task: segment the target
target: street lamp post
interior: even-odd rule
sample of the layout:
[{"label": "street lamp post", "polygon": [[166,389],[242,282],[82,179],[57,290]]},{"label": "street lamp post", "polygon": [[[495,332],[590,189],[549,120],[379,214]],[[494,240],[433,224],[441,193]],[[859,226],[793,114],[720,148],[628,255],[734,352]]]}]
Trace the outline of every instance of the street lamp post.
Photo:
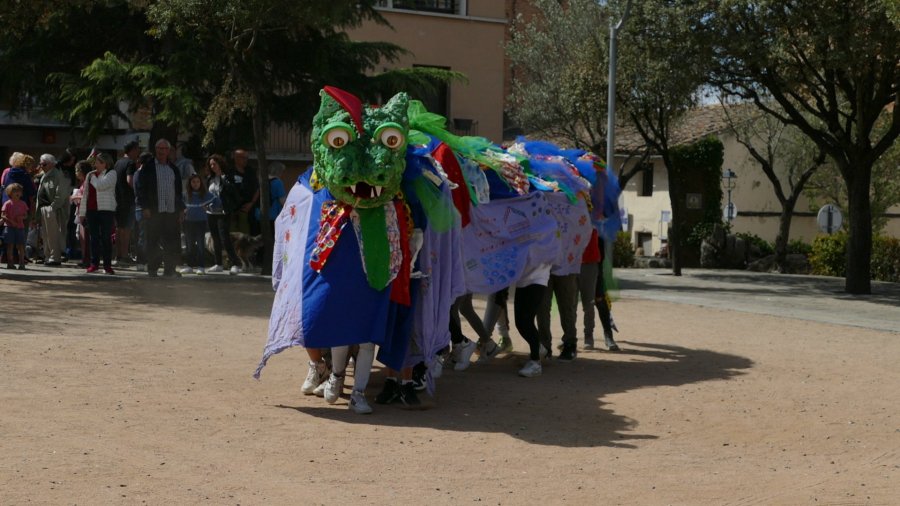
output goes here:
[{"label": "street lamp post", "polygon": [[726,169],[722,177],[724,185],[727,191],[727,205],[725,213],[726,220],[730,224],[732,220],[736,217],[736,211],[734,203],[732,201],[732,192],[736,185],[737,174],[730,169]]},{"label": "street lamp post", "polygon": [[617,40],[618,32],[626,21],[630,13],[632,2],[633,1],[629,0],[626,5],[621,19],[615,24],[611,24],[610,31],[609,54],[608,101],[607,149],[606,154],[607,170],[613,170],[614,155],[615,123],[615,110],[617,59]]}]

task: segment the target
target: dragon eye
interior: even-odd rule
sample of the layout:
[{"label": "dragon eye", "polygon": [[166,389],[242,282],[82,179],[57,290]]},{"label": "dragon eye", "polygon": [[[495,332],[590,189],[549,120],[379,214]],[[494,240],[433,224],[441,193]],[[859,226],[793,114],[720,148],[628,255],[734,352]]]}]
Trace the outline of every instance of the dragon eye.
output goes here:
[{"label": "dragon eye", "polygon": [[403,146],[405,142],[405,136],[399,128],[392,126],[388,126],[380,129],[377,135],[381,143],[389,149],[397,149]]},{"label": "dragon eye", "polygon": [[332,148],[336,149],[340,149],[344,147],[355,139],[353,131],[349,125],[341,124],[336,124],[326,130],[322,137],[323,143]]}]

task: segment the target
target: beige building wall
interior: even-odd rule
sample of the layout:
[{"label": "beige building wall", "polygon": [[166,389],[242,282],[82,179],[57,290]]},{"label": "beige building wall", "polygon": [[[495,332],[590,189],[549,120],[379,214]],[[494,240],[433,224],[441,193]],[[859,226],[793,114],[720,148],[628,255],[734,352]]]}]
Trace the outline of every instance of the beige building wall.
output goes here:
[{"label": "beige building wall", "polygon": [[[737,175],[731,201],[737,206],[738,215],[732,222],[732,232],[751,233],[773,243],[778,232],[781,207],[772,184],[745,148],[737,142],[734,136],[721,133],[717,136],[723,142],[724,150],[723,171],[731,168]],[[639,196],[643,175],[637,175],[625,184],[620,203],[629,215],[629,230],[633,244],[638,247],[638,233],[652,233],[652,251],[644,251],[648,256],[658,252],[667,231],[660,218],[662,212],[671,210],[667,175],[661,160],[653,158],[654,172],[654,182],[653,195],[648,197]],[[812,207],[810,202],[805,196],[801,195],[795,208],[790,231],[790,239],[810,243],[821,233],[815,219],[820,206]],[[900,206],[895,206],[887,212],[892,215],[883,233],[893,237],[900,237]],[[722,209],[727,205],[727,191],[723,188]],[[748,216],[747,214],[766,213],[771,215],[759,216]]]},{"label": "beige building wall", "polygon": [[420,65],[447,67],[466,75],[469,82],[453,82],[449,87],[449,118],[472,119],[478,122],[472,132],[499,143],[502,139],[502,128],[504,93],[504,51],[502,46],[507,28],[504,0],[470,0],[467,4],[468,14],[464,16],[407,11],[396,9],[381,9],[381,13],[392,25],[393,29],[371,23],[350,32],[349,36],[355,40],[392,42],[412,52],[382,69]]}]

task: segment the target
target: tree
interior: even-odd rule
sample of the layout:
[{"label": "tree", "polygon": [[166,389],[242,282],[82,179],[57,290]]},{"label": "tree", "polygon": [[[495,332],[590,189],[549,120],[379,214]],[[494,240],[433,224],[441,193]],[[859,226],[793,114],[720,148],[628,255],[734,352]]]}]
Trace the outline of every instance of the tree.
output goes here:
[{"label": "tree", "polygon": [[[536,0],[532,3],[537,15],[527,19],[520,14],[511,30],[511,40],[505,47],[512,66],[512,88],[509,98],[509,112],[515,121],[530,135],[538,135],[597,154],[612,164],[614,157],[608,156],[606,151],[608,64],[608,29],[609,9],[592,0],[580,0],[562,3],[557,0]],[[629,153],[617,170],[619,181],[622,187],[639,172],[648,169],[644,163],[652,153],[646,148],[637,153]],[[639,160],[626,169],[635,158]]]},{"label": "tree", "polygon": [[622,103],[625,113],[648,147],[661,157],[667,172],[672,219],[669,245],[673,260],[673,273],[680,276],[684,260],[684,242],[690,232],[685,224],[681,199],[686,198],[672,158],[672,138],[673,128],[686,112],[697,103],[701,86],[705,83],[711,55],[706,44],[693,31],[695,12],[692,3],[666,0],[648,0],[634,4],[631,21],[625,27],[621,47],[622,85],[618,87],[618,98]]},{"label": "tree", "polygon": [[516,122],[526,130],[610,158],[605,152],[607,97],[607,13],[594,0],[573,0],[564,5],[557,0],[536,0],[532,3],[538,15],[526,20],[520,13],[510,31],[510,40],[506,46],[513,72],[509,111]]},{"label": "tree", "polygon": [[786,124],[771,116],[763,114],[750,104],[723,105],[731,129],[739,143],[744,146],[771,183],[781,208],[778,233],[775,242],[775,263],[780,273],[786,272],[786,259],[792,219],[797,201],[811,179],[825,162],[826,154],[796,128]]},{"label": "tree", "polygon": [[[877,235],[887,224],[886,214],[890,208],[900,204],[900,178],[898,178],[897,169],[900,165],[900,143],[895,142],[891,148],[875,162],[872,172],[872,180],[871,201],[873,234]],[[815,207],[829,203],[835,204],[846,213],[848,213],[847,188],[838,170],[829,164],[814,174],[806,188],[806,194]],[[876,127],[876,131],[887,126],[886,117]]]},{"label": "tree", "polygon": [[[716,84],[728,93],[753,101],[761,110],[786,123],[795,126],[825,152],[840,173],[848,189],[849,232],[845,291],[855,294],[871,294],[872,212],[870,193],[873,165],[892,145],[900,133],[900,117],[895,111],[900,102],[900,29],[888,19],[884,1],[877,0],[717,0],[699,21],[698,26],[706,29],[717,54]],[[889,114],[888,127],[880,134],[874,130],[876,123],[883,114]],[[885,110],[893,102],[893,111]]]}]

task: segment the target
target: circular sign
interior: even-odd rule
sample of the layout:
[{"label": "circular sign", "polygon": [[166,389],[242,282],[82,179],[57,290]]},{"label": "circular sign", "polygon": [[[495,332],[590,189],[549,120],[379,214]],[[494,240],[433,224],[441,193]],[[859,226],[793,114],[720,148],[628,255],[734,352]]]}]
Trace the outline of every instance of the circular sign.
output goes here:
[{"label": "circular sign", "polygon": [[723,208],[723,217],[725,221],[729,222],[733,220],[737,217],[738,211],[736,206],[734,202],[728,202]]},{"label": "circular sign", "polygon": [[819,229],[824,233],[831,234],[841,229],[843,219],[842,214],[839,208],[832,204],[827,204],[818,211],[817,222]]}]

